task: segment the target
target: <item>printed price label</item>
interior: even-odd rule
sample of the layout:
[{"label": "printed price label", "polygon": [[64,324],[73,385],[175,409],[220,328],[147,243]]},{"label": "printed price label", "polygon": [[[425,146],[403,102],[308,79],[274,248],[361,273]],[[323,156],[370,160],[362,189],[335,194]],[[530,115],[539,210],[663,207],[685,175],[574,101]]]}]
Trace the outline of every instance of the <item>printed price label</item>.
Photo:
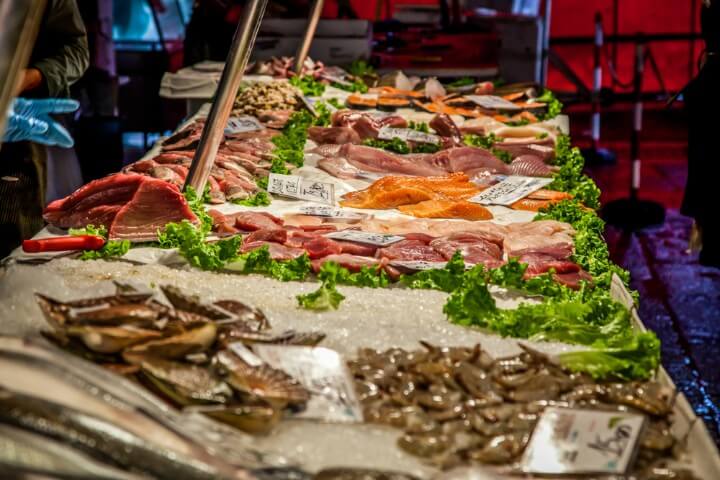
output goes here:
[{"label": "printed price label", "polygon": [[338,219],[360,220],[368,217],[368,215],[360,212],[353,212],[326,206],[306,206],[300,208],[300,213],[306,215],[324,217]]},{"label": "printed price label", "polygon": [[380,139],[387,140],[391,140],[394,138],[399,138],[405,141],[410,141],[418,143],[426,143],[437,144],[442,140],[439,136],[432,134],[417,131],[412,129],[402,128],[383,127],[379,132],[378,137]]},{"label": "printed price label", "polygon": [[493,204],[498,205],[509,205],[540,189],[553,181],[549,178],[517,176],[508,176],[505,179],[471,198],[471,202],[487,205]]},{"label": "printed price label", "polygon": [[[405,261],[397,260],[389,262],[390,265],[407,269],[411,270],[420,271],[436,269],[443,269],[447,266],[447,262],[418,261]],[[465,262],[465,269],[467,270],[472,268],[475,264]]]},{"label": "printed price label", "polygon": [[363,421],[362,409],[356,396],[354,383],[342,356],[333,350],[322,347],[316,347],[265,345],[254,345],[254,349],[256,354],[272,367],[282,370],[295,379],[311,393],[311,397],[305,409],[296,417],[319,419],[329,422],[356,423]]},{"label": "printed price label", "polygon": [[229,117],[225,131],[225,135],[229,135],[260,130],[264,129],[264,127],[255,116],[241,116],[239,117]]},{"label": "printed price label", "polygon": [[391,261],[390,265],[403,268],[410,270],[420,271],[436,269],[444,269],[448,262],[415,261]]},{"label": "printed price label", "polygon": [[301,101],[304,105],[307,110],[314,116],[317,118],[318,114],[314,106],[314,102],[304,95],[297,95],[297,96]]},{"label": "printed price label", "polygon": [[298,176],[270,173],[268,183],[268,192],[279,195],[304,200],[333,205],[335,204],[335,197],[334,184],[310,180]]},{"label": "printed price label", "polygon": [[527,473],[550,474],[606,473],[622,475],[626,472],[636,452],[637,442],[645,421],[642,415],[617,412],[605,412],[592,410],[568,409],[547,407],[535,428],[531,439],[522,459],[522,470]]},{"label": "printed price label", "polygon": [[387,234],[371,233],[354,230],[342,230],[344,231],[333,232],[325,235],[325,237],[338,240],[342,240],[378,246],[384,247],[398,242],[405,239],[404,237],[395,235]]},{"label": "printed price label", "polygon": [[490,95],[466,95],[465,98],[482,107],[483,108],[493,110],[509,110],[514,111],[521,110],[521,107],[501,97]]}]

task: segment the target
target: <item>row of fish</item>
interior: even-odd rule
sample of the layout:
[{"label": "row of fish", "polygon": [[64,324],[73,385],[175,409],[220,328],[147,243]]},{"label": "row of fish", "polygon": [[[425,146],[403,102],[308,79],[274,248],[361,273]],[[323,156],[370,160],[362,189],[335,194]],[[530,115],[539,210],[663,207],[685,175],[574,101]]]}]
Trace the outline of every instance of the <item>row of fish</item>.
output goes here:
[{"label": "row of fish", "polygon": [[[578,288],[583,281],[592,282],[591,276],[572,260],[573,247],[572,230],[568,225],[553,221],[510,224],[502,227],[488,222],[457,222],[447,225],[448,233],[436,236],[418,231],[421,227],[409,222],[407,231],[393,230],[393,222],[364,219],[348,224],[323,221],[321,217],[292,214],[283,219],[264,212],[242,212],[226,215],[211,209],[215,232],[221,235],[245,234],[242,249],[243,253],[266,247],[274,260],[289,260],[307,254],[316,273],[326,262],[334,262],[352,271],[358,271],[364,268],[374,268],[378,272],[384,272],[394,281],[404,273],[412,273],[414,267],[406,266],[407,262],[429,262],[442,265],[459,251],[467,265],[481,264],[488,268],[500,267],[513,257],[526,265],[526,274],[528,278],[552,271],[555,280],[571,288]],[[369,227],[402,237],[395,243],[382,247],[366,243],[362,238],[341,240],[334,238],[338,233],[364,230]],[[442,224],[427,223],[439,234]],[[402,223],[395,227],[404,228]]]}]

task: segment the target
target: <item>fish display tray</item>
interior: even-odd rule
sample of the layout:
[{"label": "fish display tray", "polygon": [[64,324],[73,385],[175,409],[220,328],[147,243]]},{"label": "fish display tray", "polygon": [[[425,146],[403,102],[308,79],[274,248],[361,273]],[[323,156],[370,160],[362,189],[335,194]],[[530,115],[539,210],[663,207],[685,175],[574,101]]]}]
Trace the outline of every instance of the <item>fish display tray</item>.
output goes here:
[{"label": "fish display tray", "polygon": [[[317,282],[279,282],[263,276],[203,272],[186,267],[170,252],[150,248],[130,251],[125,261],[81,261],[56,255],[28,256],[16,251],[11,262],[0,272],[0,335],[35,336],[46,327],[33,295],[38,291],[63,301],[114,293],[114,280],[150,287],[172,285],[206,300],[237,299],[263,310],[275,329],[318,330],[328,335],[320,345],[335,350],[348,359],[354,357],[358,348],[367,347],[384,350],[393,347],[418,349],[420,340],[443,346],[472,346],[479,343],[491,356],[500,357],[519,353],[518,341],[479,330],[449,323],[442,309],[448,295],[442,292],[399,288],[369,289],[342,286],[338,289],[347,297],[340,309],[321,313],[298,309],[296,295],[314,292]],[[277,465],[295,465],[311,471],[340,466],[403,471],[426,479],[440,473],[395,446],[400,430],[371,424],[351,425],[288,419],[268,436],[254,437],[238,433],[244,440],[236,448],[241,449],[250,444],[274,459]],[[720,456],[702,421],[695,415],[685,397],[679,393],[675,406],[673,432],[679,438],[687,438],[687,456],[681,461],[703,479],[719,478]],[[337,195],[366,186],[371,183],[363,180],[341,181],[316,168],[316,159],[308,154],[305,165],[295,173],[308,178],[335,182]],[[225,214],[243,210],[267,211],[279,215],[298,211],[310,202],[275,199],[270,207],[251,208],[228,204],[216,207]],[[497,223],[531,221],[534,213],[491,206]],[[553,354],[585,349],[580,346],[549,342],[523,342],[542,352]],[[522,301],[534,301],[498,288],[492,291],[500,308],[514,308]],[[622,282],[614,282],[613,296],[631,309],[637,328],[645,329]],[[387,211],[376,214],[377,218],[413,218]],[[658,372],[658,381],[674,387],[665,369]],[[428,121],[428,114],[408,112],[409,117],[418,121]],[[207,106],[181,127],[207,113]],[[144,158],[149,158],[159,153],[157,145]],[[46,228],[37,237],[55,234]],[[343,95],[329,89],[331,95]]]}]

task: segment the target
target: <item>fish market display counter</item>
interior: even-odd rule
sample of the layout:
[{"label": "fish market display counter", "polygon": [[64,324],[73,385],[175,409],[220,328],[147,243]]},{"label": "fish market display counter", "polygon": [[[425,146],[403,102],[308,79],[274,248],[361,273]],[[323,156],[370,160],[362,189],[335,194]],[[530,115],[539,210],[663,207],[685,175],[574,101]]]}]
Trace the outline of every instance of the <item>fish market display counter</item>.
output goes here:
[{"label": "fish market display counter", "polygon": [[[644,331],[620,271],[599,253],[604,247],[592,208],[592,182],[581,177],[559,117],[543,121],[535,116],[552,98],[512,91],[468,101],[459,93],[430,101],[421,93],[394,88],[357,95],[327,86],[320,97],[310,99],[319,116],[301,113],[247,111],[248,104],[278,101],[272,94],[238,103],[205,195],[178,194],[206,111],[202,110],[123,173],[90,184],[45,211],[50,225],[37,238],[83,234],[110,238],[101,250],[86,252],[13,253],[0,271],[0,443],[0,468],[99,478],[332,478],[498,478],[539,475],[568,478],[717,478],[720,459],[705,427],[658,364],[657,339]],[[423,108],[343,110],[358,103],[419,103]],[[527,119],[486,112],[503,100]],[[118,192],[113,204],[96,205],[99,190]],[[481,200],[511,195],[522,187],[529,190],[503,205]],[[82,232],[59,229],[83,217]],[[89,218],[104,219],[105,230],[88,226]],[[301,88],[317,89],[316,81],[307,78]]]}]

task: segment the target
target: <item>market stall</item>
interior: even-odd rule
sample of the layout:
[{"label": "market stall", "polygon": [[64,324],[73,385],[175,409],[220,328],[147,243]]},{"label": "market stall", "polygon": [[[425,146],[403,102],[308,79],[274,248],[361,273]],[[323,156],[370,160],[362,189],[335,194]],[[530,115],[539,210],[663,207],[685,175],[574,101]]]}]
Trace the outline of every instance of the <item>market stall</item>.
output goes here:
[{"label": "market stall", "polygon": [[490,478],[548,476],[607,478],[714,478],[720,470],[720,458],[705,429],[659,365],[660,341],[641,326],[627,273],[610,261],[598,215],[599,190],[582,172],[583,159],[568,137],[567,121],[554,94],[535,85],[502,85],[465,79],[449,84],[399,73],[380,76],[362,61],[342,69],[307,60],[294,72],[291,59],[274,59],[248,67],[256,76],[237,87],[248,60],[244,50],[230,57],[216,104],[204,107],[138,161],[49,204],[43,214],[49,226],[5,260],[0,287],[0,363],[0,429],[9,448],[0,450],[0,464],[13,471],[60,472],[68,476],[190,478]]}]

